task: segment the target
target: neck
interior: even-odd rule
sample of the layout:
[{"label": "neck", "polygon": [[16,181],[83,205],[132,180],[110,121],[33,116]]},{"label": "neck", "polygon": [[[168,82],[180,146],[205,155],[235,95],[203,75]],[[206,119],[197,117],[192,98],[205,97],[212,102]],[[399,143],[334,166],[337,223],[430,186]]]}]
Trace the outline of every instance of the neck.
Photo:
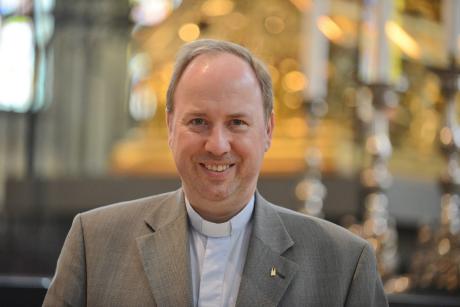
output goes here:
[{"label": "neck", "polygon": [[219,201],[212,201],[204,199],[191,197],[185,192],[192,208],[204,219],[211,222],[216,223],[222,223],[228,221],[236,215],[242,210],[246,207],[254,193],[251,194],[243,199],[237,200],[232,199]]},{"label": "neck", "polygon": [[211,211],[201,208],[197,207],[192,204],[191,205],[196,212],[204,219],[211,222],[216,223],[221,223],[229,221],[229,220],[240,212],[245,206],[241,206],[241,207],[238,211],[234,212],[214,212],[212,209]]}]

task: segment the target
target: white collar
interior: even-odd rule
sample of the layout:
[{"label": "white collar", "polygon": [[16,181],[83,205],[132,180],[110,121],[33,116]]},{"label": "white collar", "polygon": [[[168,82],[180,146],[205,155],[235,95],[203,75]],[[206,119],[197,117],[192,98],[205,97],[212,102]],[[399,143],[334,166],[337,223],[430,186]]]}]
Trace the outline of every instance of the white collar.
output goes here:
[{"label": "white collar", "polygon": [[228,236],[244,228],[247,224],[251,218],[254,207],[254,197],[253,195],[248,203],[238,214],[233,217],[228,221],[221,223],[215,223],[208,221],[204,219],[193,209],[188,200],[186,196],[185,198],[186,208],[188,215],[190,221],[193,228],[198,232],[206,236],[211,237],[223,237]]}]

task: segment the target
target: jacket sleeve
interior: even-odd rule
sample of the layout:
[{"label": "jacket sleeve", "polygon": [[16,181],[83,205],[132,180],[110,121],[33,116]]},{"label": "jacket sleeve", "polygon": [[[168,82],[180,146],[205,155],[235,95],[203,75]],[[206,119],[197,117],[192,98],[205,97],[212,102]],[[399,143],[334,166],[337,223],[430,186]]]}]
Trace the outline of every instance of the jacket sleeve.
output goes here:
[{"label": "jacket sleeve", "polygon": [[81,216],[77,215],[74,219],[70,230],[66,238],[60,255],[57,264],[55,275],[51,283],[44,300],[43,306],[57,307],[62,306],[86,306],[86,272],[85,245],[82,225]]},{"label": "jacket sleeve", "polygon": [[363,248],[355,269],[354,275],[349,288],[345,306],[356,307],[354,306],[373,307],[389,306],[387,300],[379,274],[377,270],[375,256],[371,246],[367,242]]}]

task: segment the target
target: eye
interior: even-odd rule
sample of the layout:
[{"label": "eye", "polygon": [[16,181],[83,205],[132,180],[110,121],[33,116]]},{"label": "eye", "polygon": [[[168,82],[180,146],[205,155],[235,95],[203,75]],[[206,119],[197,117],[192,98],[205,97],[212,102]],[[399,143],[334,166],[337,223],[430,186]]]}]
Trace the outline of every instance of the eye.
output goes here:
[{"label": "eye", "polygon": [[202,118],[195,118],[190,121],[190,124],[194,126],[198,126],[205,125],[206,123],[204,119]]},{"label": "eye", "polygon": [[239,119],[232,119],[231,121],[231,125],[238,126],[247,125],[243,120]]},{"label": "eye", "polygon": [[229,123],[229,128],[235,132],[243,132],[247,130],[249,126],[247,122],[243,120],[238,118],[233,118],[235,119],[231,119]]}]

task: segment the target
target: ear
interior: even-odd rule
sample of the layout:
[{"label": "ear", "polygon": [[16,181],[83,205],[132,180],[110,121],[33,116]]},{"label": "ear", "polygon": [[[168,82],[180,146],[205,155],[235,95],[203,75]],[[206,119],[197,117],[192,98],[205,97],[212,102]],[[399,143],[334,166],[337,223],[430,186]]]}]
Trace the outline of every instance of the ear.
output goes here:
[{"label": "ear", "polygon": [[272,112],[267,122],[266,127],[266,138],[265,149],[265,153],[270,148],[271,144],[274,127],[275,122],[274,119],[274,112]]},{"label": "ear", "polygon": [[168,130],[168,144],[171,149],[172,142],[173,130],[174,130],[173,123],[173,111],[168,112],[167,110],[165,113],[166,122]]}]

